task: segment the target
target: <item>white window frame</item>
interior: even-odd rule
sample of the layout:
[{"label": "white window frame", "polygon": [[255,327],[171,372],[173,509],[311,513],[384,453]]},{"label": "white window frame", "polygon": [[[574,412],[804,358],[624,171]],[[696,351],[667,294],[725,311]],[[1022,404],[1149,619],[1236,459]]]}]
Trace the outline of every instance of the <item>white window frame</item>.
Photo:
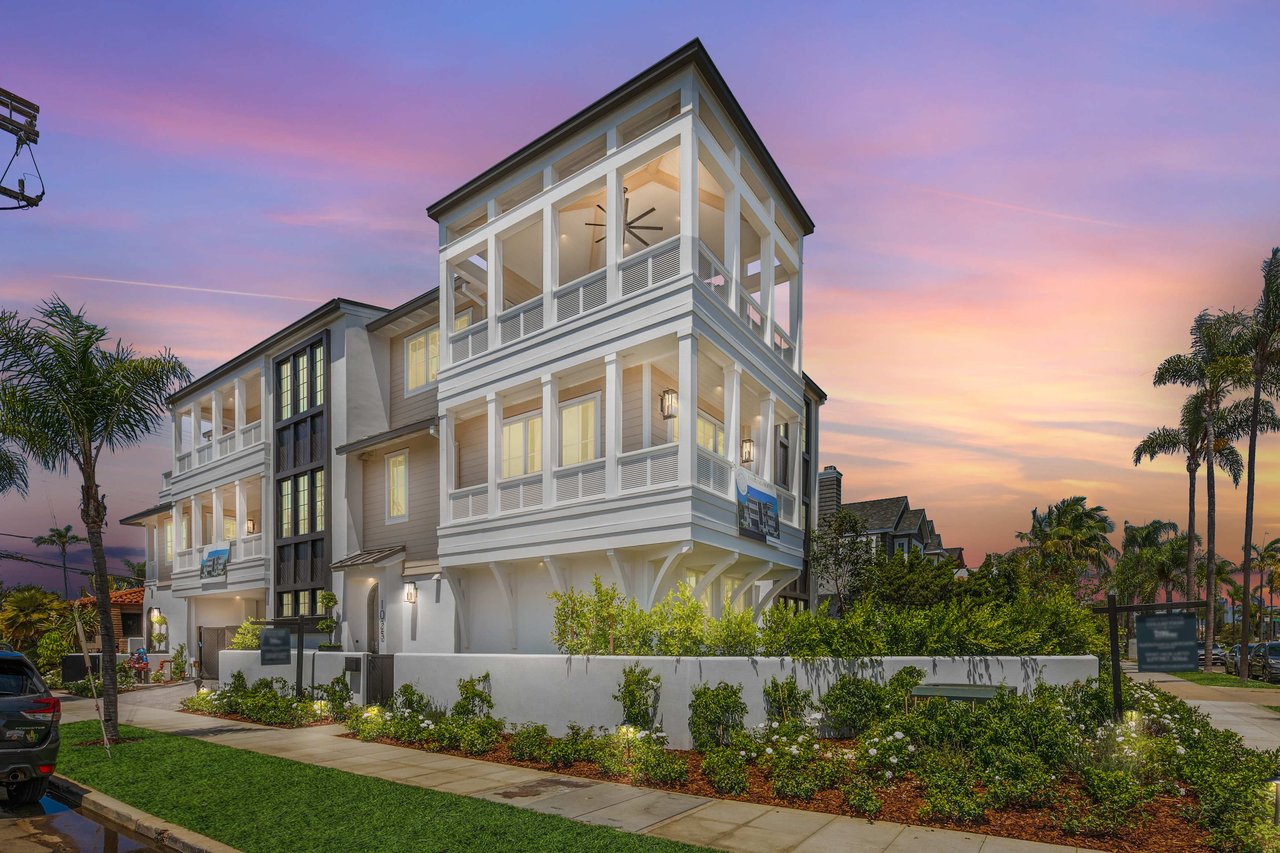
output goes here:
[{"label": "white window frame", "polygon": [[[406,522],[409,518],[408,449],[404,448],[384,455],[384,509],[385,523],[389,525]],[[391,515],[392,493],[392,479],[390,475],[392,462],[397,459],[403,459],[404,467],[404,488],[403,503],[404,511],[403,515],[395,516]]]},{"label": "white window frame", "polygon": [[604,449],[602,445],[601,426],[600,420],[601,414],[602,396],[601,392],[593,392],[567,400],[559,402],[556,409],[558,446],[556,450],[559,468],[569,467],[564,462],[564,428],[563,415],[565,409],[578,405],[588,400],[594,400],[596,407],[596,417],[592,419],[593,433],[597,455],[591,459],[581,461],[573,465],[584,465],[602,458]]},{"label": "white window frame", "polygon": [[[473,308],[469,307],[455,313],[453,333],[470,328],[473,323]],[[465,319],[465,322],[460,324],[459,321]]]},{"label": "white window frame", "polygon": [[[704,410],[698,408],[695,420],[694,438],[696,447],[724,456],[729,445],[729,438],[723,421],[714,417]],[[724,445],[717,452],[698,444],[697,418],[702,418],[715,425],[723,436]],[[667,420],[667,435],[668,443],[678,442],[678,417]]]},{"label": "white window frame", "polygon": [[[405,337],[402,345],[404,368],[404,397],[408,398],[423,393],[436,383],[430,376],[430,333],[439,326],[431,326]],[[422,338],[423,343],[424,363],[423,367],[424,375],[424,381],[422,385],[410,388],[410,343]]]},{"label": "white window frame", "polygon": [[[500,482],[520,479],[533,476],[542,472],[545,460],[541,459],[543,429],[545,431],[545,424],[540,424],[539,443],[538,447],[540,466],[537,471],[528,471],[529,461],[529,454],[528,423],[535,419],[542,421],[542,410],[538,408],[526,413],[503,419],[502,424],[503,431],[501,435],[502,451],[505,452],[505,430],[507,426],[520,422],[525,422],[525,440],[523,473],[512,475],[508,477],[499,477]],[[505,463],[505,456],[499,462]]]}]

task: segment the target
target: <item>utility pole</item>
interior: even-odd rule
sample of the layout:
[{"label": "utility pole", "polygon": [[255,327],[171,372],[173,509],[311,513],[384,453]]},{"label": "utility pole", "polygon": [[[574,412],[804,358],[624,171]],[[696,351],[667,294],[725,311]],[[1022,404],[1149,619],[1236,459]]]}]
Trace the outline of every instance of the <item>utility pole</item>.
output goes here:
[{"label": "utility pole", "polygon": [[[43,180],[35,160],[33,146],[38,142],[40,133],[35,126],[40,109],[38,105],[0,87],[0,130],[15,137],[15,150],[0,176],[0,196],[16,203],[0,208],[0,210],[27,209],[37,206],[46,195]],[[28,194],[25,174],[16,179],[16,188],[5,185],[5,181],[16,160],[25,147],[28,152],[34,172],[30,175],[39,183],[38,193]]]}]

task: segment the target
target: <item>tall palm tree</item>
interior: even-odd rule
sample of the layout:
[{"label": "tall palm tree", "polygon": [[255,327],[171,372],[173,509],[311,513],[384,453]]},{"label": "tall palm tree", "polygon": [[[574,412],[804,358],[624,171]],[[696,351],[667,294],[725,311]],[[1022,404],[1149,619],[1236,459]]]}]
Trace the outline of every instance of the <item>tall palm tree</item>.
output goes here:
[{"label": "tall palm tree", "polygon": [[[1263,287],[1259,301],[1249,314],[1241,318],[1237,331],[1238,351],[1250,359],[1252,378],[1252,402],[1250,416],[1247,461],[1244,542],[1242,566],[1243,584],[1248,589],[1251,580],[1253,531],[1256,471],[1257,441],[1262,413],[1262,395],[1265,387],[1271,394],[1280,384],[1277,380],[1280,369],[1280,247],[1276,247],[1262,265]],[[1249,604],[1247,595],[1242,612],[1243,628],[1248,629]],[[1241,681],[1248,681],[1248,672],[1241,672]]]},{"label": "tall palm tree", "polygon": [[1280,589],[1280,538],[1274,538],[1262,545],[1253,545],[1252,549],[1262,583],[1270,596],[1271,609],[1269,639],[1274,639],[1275,629],[1275,595]]},{"label": "tall palm tree", "polygon": [[1108,536],[1116,528],[1102,506],[1089,506],[1084,496],[1072,496],[1049,506],[1042,515],[1037,507],[1032,509],[1030,530],[1015,534],[1023,544],[1022,552],[1038,555],[1042,569],[1057,580],[1077,583],[1089,569],[1102,578],[1110,569],[1110,560],[1118,554]]},{"label": "tall palm tree", "polygon": [[47,535],[38,536],[33,539],[33,544],[39,547],[48,546],[55,546],[60,553],[64,586],[64,600],[70,600],[69,581],[67,562],[67,551],[72,546],[85,543],[86,539],[72,532],[72,525],[68,524],[64,527],[58,528],[50,528]]},{"label": "tall palm tree", "polygon": [[156,430],[167,411],[167,398],[177,385],[190,381],[191,373],[168,349],[154,356],[141,356],[118,340],[112,347],[107,341],[109,333],[55,296],[38,307],[35,319],[20,319],[14,311],[0,311],[0,436],[30,461],[47,470],[65,473],[73,464],[80,478],[80,511],[92,557],[94,589],[101,625],[104,730],[106,739],[118,739],[115,640],[109,601],[110,583],[103,540],[108,508],[96,477],[102,450],[115,451],[136,445]]},{"label": "tall palm tree", "polygon": [[[1125,520],[1123,524],[1123,536],[1120,556],[1116,560],[1115,566],[1111,576],[1111,584],[1117,593],[1126,603],[1131,604],[1138,598],[1146,596],[1151,587],[1152,565],[1156,560],[1167,560],[1167,555],[1161,553],[1168,538],[1178,533],[1177,523],[1156,519],[1142,525],[1134,525]],[[1128,635],[1132,636],[1133,613],[1129,613],[1126,618]]]},{"label": "tall palm tree", "polygon": [[40,637],[54,626],[62,605],[56,594],[35,586],[15,590],[6,595],[0,610],[0,632],[19,649],[30,648]]},{"label": "tall palm tree", "polygon": [[0,439],[0,494],[12,491],[25,495],[27,487],[26,471],[23,457]]}]

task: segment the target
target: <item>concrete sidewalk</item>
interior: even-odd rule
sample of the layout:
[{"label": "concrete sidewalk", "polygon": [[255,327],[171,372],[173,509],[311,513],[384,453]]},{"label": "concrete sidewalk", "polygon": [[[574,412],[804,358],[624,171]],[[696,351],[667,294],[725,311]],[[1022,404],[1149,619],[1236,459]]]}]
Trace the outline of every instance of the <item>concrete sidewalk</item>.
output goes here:
[{"label": "concrete sidewalk", "polygon": [[[961,832],[863,820],[809,811],[708,798],[563,775],[483,761],[337,737],[345,731],[339,726],[284,730],[181,713],[173,709],[190,688],[177,687],[121,696],[119,722],[425,788],[482,798],[589,823],[740,853],[849,851],[853,853],[910,853],[924,850],[939,853],[1063,853],[1074,848]],[[91,701],[64,697],[64,722],[95,719]]]},{"label": "concrete sidewalk", "polygon": [[1122,667],[1133,680],[1152,684],[1200,709],[1209,715],[1217,727],[1234,731],[1241,735],[1246,745],[1256,749],[1280,749],[1280,714],[1263,706],[1280,706],[1280,689],[1264,688],[1226,688],[1196,684],[1169,673],[1151,672],[1138,672],[1135,666],[1129,665]]}]

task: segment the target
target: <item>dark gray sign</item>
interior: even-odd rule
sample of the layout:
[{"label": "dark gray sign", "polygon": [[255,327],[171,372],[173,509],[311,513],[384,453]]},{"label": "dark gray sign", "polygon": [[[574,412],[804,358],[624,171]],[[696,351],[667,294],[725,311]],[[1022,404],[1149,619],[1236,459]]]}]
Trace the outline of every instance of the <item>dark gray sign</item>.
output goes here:
[{"label": "dark gray sign", "polygon": [[291,663],[290,637],[290,629],[281,627],[263,627],[260,636],[260,662],[262,666],[277,665],[287,665]]},{"label": "dark gray sign", "polygon": [[1197,670],[1199,646],[1196,628],[1197,622],[1194,613],[1166,613],[1142,614],[1136,615],[1137,650],[1139,671],[1181,672]]}]

